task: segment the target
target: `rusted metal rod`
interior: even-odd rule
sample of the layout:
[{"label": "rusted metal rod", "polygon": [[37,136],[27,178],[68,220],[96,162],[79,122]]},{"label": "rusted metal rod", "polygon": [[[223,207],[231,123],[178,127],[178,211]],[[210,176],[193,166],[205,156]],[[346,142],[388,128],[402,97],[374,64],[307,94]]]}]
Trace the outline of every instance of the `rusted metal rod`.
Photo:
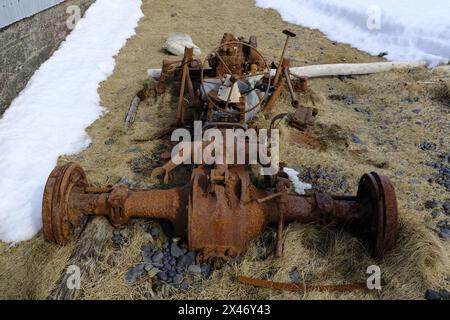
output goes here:
[{"label": "rusted metal rod", "polygon": [[292,37],[296,37],[296,34],[288,30],[283,30],[283,33],[287,36],[280,60],[279,64],[276,71],[275,77],[273,83],[274,86],[277,86],[279,80],[282,73],[283,68],[282,64],[288,47],[290,38]]}]

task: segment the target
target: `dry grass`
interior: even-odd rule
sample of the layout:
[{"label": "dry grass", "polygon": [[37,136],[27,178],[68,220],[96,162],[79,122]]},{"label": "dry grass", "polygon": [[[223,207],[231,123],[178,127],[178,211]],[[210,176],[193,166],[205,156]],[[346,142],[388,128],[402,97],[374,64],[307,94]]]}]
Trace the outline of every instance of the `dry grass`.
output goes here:
[{"label": "dry grass", "polygon": [[[291,128],[281,123],[282,144],[281,159],[289,166],[299,170],[303,178],[319,189],[336,193],[355,193],[359,178],[364,172],[377,171],[391,178],[396,188],[401,216],[400,236],[396,246],[382,261],[372,261],[358,240],[340,230],[318,229],[314,226],[292,224],[285,231],[285,257],[273,260],[274,231],[270,229],[252,244],[245,254],[214,273],[210,279],[196,283],[188,293],[177,292],[144,279],[131,288],[124,280],[124,273],[141,260],[140,249],[142,244],[153,241],[157,244],[163,239],[151,239],[140,226],[140,219],[129,227],[133,236],[130,244],[119,250],[108,244],[95,271],[83,285],[78,298],[91,299],[219,299],[381,299],[420,299],[427,288],[449,290],[450,244],[438,238],[434,229],[438,220],[449,219],[444,215],[434,220],[422,204],[427,200],[434,199],[440,203],[450,197],[443,187],[427,181],[436,172],[426,164],[437,152],[421,152],[417,146],[425,140],[436,142],[438,151],[450,151],[448,101],[449,79],[424,69],[407,72],[393,72],[340,80],[336,78],[310,80],[310,91],[301,96],[302,103],[320,108],[319,116],[313,135],[320,141],[321,147],[315,149],[296,144],[289,139]],[[136,36],[129,40],[116,59],[115,72],[99,87],[102,103],[109,111],[86,130],[92,138],[92,145],[80,154],[61,157],[60,161],[76,161],[84,167],[91,182],[97,185],[113,184],[126,177],[145,187],[155,186],[147,176],[158,160],[158,153],[171,147],[167,141],[133,142],[137,138],[148,137],[173,119],[175,95],[167,94],[156,101],[147,101],[141,104],[136,124],[127,133],[123,129],[123,118],[132,97],[147,80],[145,69],[159,67],[165,55],[159,48],[170,31],[182,31],[193,35],[195,42],[205,51],[215,45],[224,31],[246,36],[256,34],[261,50],[268,60],[277,58],[284,40],[279,30],[290,28],[298,34],[289,53],[294,65],[343,62],[368,62],[381,60],[341,44],[335,45],[317,31],[302,28],[283,22],[277,13],[271,10],[254,9],[252,0],[219,2],[216,6],[224,13],[223,20],[209,14],[210,2],[189,0],[182,2],[171,0],[163,2],[144,0],[142,8],[145,14],[139,25]],[[0,298],[46,298],[65,266],[73,246],[63,248],[45,243],[41,234],[12,248],[0,243]],[[313,272],[315,283],[330,284],[366,281],[366,267],[373,264],[379,265],[388,284],[381,293],[358,291],[350,293],[326,293],[322,292],[292,293],[253,288],[236,282],[235,276],[245,275],[288,282],[288,274],[293,268],[304,274]],[[288,96],[285,92],[276,108],[276,113],[290,111]],[[330,95],[355,96],[358,102],[351,104],[331,99]],[[188,169],[179,169],[177,175],[179,185],[189,178]],[[263,128],[271,120],[261,116],[255,121]],[[351,142],[353,133],[364,141],[362,145]],[[419,101],[401,102],[405,97],[419,97]],[[320,178],[319,172],[332,173],[329,179]],[[370,113],[355,112],[354,107],[360,107]],[[111,146],[103,143],[110,138],[115,141]],[[227,21],[228,30],[223,30],[223,21]]]}]

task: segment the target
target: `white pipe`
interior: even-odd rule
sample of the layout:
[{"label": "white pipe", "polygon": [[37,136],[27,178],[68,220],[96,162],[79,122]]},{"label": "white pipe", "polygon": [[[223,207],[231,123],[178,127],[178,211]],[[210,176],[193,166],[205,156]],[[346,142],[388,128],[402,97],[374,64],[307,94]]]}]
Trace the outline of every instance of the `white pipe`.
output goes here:
[{"label": "white pipe", "polygon": [[[358,75],[378,73],[396,69],[409,69],[421,67],[426,67],[427,63],[424,61],[395,61],[391,62],[358,63],[352,64],[330,64],[314,65],[302,67],[294,67],[290,68],[291,73],[300,76],[305,76],[309,78],[332,76],[349,75]],[[157,79],[160,77],[161,69],[149,69],[148,73],[150,77]],[[275,75],[276,70],[271,70],[271,74]]]}]

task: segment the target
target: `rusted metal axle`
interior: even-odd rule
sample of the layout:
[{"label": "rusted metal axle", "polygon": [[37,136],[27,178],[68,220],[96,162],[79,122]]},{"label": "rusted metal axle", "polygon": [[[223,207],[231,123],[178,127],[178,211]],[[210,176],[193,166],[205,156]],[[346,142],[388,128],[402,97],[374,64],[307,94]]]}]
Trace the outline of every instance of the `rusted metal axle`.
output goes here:
[{"label": "rusted metal axle", "polygon": [[[164,219],[172,222],[176,235],[186,238],[190,249],[200,251],[200,260],[213,264],[235,257],[247,248],[250,241],[258,237],[269,223],[278,223],[281,215],[286,222],[293,221],[345,227],[363,240],[375,258],[380,257],[393,246],[397,232],[397,205],[394,189],[388,178],[379,175],[375,173],[365,174],[360,181],[357,196],[336,197],[325,193],[316,193],[310,196],[289,195],[279,188],[275,191],[258,189],[251,182],[249,173],[243,165],[217,167],[213,169],[205,166],[199,166],[193,170],[191,181],[187,186],[165,190],[133,190],[122,184],[109,188],[89,188],[84,170],[73,162],[55,168],[48,180],[45,188],[43,202],[43,213],[44,235],[47,240],[60,244],[68,243],[77,229],[81,227],[87,216],[106,216],[115,227],[123,226],[132,218],[143,218]],[[279,191],[285,197],[282,207],[277,199]]]}]

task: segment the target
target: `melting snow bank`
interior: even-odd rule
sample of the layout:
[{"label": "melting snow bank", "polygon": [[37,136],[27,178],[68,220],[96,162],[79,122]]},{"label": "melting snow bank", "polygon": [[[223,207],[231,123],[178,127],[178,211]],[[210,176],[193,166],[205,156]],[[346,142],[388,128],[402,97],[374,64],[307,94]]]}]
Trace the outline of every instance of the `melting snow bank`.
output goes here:
[{"label": "melting snow bank", "polygon": [[279,11],[283,19],[289,22],[321,30],[332,40],[350,44],[375,56],[386,51],[388,60],[426,60],[432,68],[441,63],[448,63],[450,56],[450,0],[395,0],[300,0],[256,0],[256,6],[264,8],[271,8]]},{"label": "melting snow bank", "polygon": [[27,86],[13,102],[0,121],[0,228],[0,240],[8,242],[16,242],[29,239],[41,229],[41,208],[43,189],[49,174],[55,165],[59,155],[78,153],[90,143],[89,138],[84,129],[100,116],[104,110],[99,104],[100,98],[97,91],[99,83],[107,78],[113,71],[115,64],[114,58],[129,37],[135,34],[134,30],[143,14],[140,8],[142,0],[96,0],[87,11],[85,16],[49,60],[36,71]]},{"label": "melting snow bank", "polygon": [[295,192],[300,195],[304,195],[305,194],[305,190],[311,189],[312,185],[311,184],[303,183],[298,177],[299,172],[293,169],[286,167],[282,169],[289,177],[289,179],[292,183],[294,186]]}]

